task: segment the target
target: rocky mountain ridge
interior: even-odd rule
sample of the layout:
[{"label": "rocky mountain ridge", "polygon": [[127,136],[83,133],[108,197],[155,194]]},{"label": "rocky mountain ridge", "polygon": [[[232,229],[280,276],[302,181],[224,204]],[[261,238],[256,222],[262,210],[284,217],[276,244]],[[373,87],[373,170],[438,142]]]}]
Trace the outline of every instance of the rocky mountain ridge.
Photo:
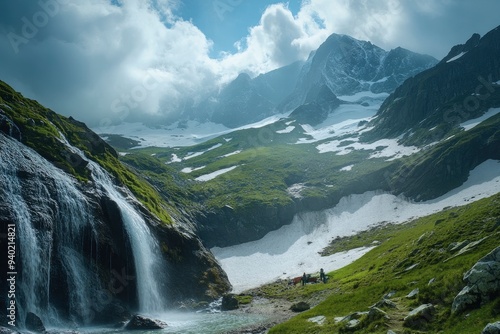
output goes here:
[{"label": "rocky mountain ridge", "polygon": [[[418,54],[399,47],[390,51],[386,51],[366,41],[361,41],[345,35],[332,34],[316,51],[312,52],[307,62],[296,62],[252,79],[248,74],[241,74],[218,93],[207,99],[187,114],[191,117],[223,124],[232,128],[261,120],[273,114],[291,111],[308,102],[310,96],[321,89],[327,88],[335,95],[351,95],[363,91],[369,91],[374,93],[391,92],[406,79],[436,64],[437,60],[430,56]],[[327,108],[323,107],[317,112],[322,113],[334,110],[337,105],[333,104]]]}]

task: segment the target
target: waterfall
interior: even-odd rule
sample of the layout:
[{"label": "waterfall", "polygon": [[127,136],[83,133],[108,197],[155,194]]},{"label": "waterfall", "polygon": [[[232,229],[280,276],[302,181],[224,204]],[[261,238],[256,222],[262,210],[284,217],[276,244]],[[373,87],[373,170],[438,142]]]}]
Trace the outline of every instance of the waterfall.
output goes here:
[{"label": "waterfall", "polygon": [[[11,222],[15,224],[17,233],[17,244],[21,270],[18,274],[16,300],[19,313],[18,322],[23,327],[26,314],[31,311],[41,317],[46,324],[60,325],[59,317],[50,295],[52,266],[54,259],[61,259],[65,278],[70,288],[68,313],[73,321],[84,323],[88,320],[84,316],[92,306],[92,300],[87,296],[93,296],[100,286],[97,276],[90,271],[87,264],[76,266],[68,258],[69,254],[83,253],[83,228],[89,226],[95,232],[86,199],[77,188],[74,180],[48,162],[35,152],[16,141],[0,134],[0,179],[2,186],[0,193],[0,203],[4,203],[9,209]],[[26,176],[21,179],[20,174]],[[84,282],[81,277],[87,278]]]},{"label": "waterfall", "polygon": [[[84,245],[85,231],[92,234],[90,243],[98,240],[92,208],[85,196],[78,188],[78,182],[50,163],[33,150],[0,133],[0,211],[8,221],[16,225],[17,251],[20,271],[17,276],[16,303],[18,310],[17,325],[23,328],[26,314],[32,312],[38,315],[47,326],[65,326],[64,318],[75,324],[88,324],[93,320],[92,311],[101,309],[96,296],[104,289],[100,276],[92,262],[92,255],[84,254],[84,247],[93,249],[92,245]],[[130,241],[136,272],[135,282],[137,287],[139,311],[149,313],[162,310],[165,306],[164,300],[158,291],[165,272],[158,243],[151,233],[145,221],[113,183],[108,173],[97,164],[89,160],[95,186],[118,205],[126,233]],[[66,282],[68,293],[65,310],[59,308],[51,291],[57,291],[58,286],[52,286],[54,273]],[[83,153],[72,147],[70,148],[84,157]]]},{"label": "waterfall", "polygon": [[90,161],[89,164],[91,168],[93,178],[100,186],[104,188],[110,198],[119,205],[123,222],[131,243],[136,271],[136,275],[139,305],[139,311],[149,313],[160,312],[165,306],[162,296],[160,295],[159,282],[164,275],[163,261],[160,255],[158,242],[152,235],[142,216],[136,211],[120,192],[116,189],[107,173],[96,163]]},{"label": "waterfall", "polygon": [[[78,154],[82,159],[87,160],[94,180],[120,208],[121,217],[125,225],[126,231],[131,243],[136,271],[136,284],[138,292],[139,311],[147,313],[153,313],[161,311],[165,308],[165,301],[160,292],[160,282],[165,280],[165,265],[160,253],[160,248],[158,243],[151,233],[146,223],[142,217],[122,194],[113,183],[109,175],[99,164],[87,159],[83,152],[70,144],[62,133],[60,133],[60,139],[72,152]],[[133,197],[126,189],[122,189],[129,197]]]}]

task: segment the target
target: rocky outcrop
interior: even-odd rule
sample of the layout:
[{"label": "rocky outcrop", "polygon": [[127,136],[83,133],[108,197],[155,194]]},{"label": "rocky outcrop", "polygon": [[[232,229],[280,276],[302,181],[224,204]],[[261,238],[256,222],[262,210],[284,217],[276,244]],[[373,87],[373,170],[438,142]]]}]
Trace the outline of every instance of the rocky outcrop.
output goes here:
[{"label": "rocky outcrop", "polygon": [[221,308],[222,311],[227,311],[234,310],[239,308],[239,302],[237,298],[236,298],[234,294],[226,294],[228,295],[224,295],[222,299]]},{"label": "rocky outcrop", "polygon": [[482,304],[489,301],[492,296],[497,296],[500,291],[500,247],[498,247],[477,262],[469,271],[464,274],[464,281],[466,285],[455,298],[452,305],[452,313],[459,313],[467,309],[479,307]]},{"label": "rocky outcrop", "polygon": [[[475,35],[463,46],[456,46],[441,63],[407,80],[392,93],[383,103],[374,122],[375,128],[372,132],[371,138],[378,137],[396,137],[408,131],[417,125],[429,129],[441,124],[452,126],[478,116],[487,106],[491,106],[495,99],[489,98],[494,90],[492,83],[500,80],[500,28],[495,28],[480,39]],[[434,136],[427,133],[426,139],[430,142],[441,139],[436,132]],[[481,96],[475,99],[470,96]],[[453,58],[461,54],[461,58]]]},{"label": "rocky outcrop", "polygon": [[487,324],[483,330],[482,330],[481,334],[500,334],[500,321],[496,321],[498,322]]},{"label": "rocky outcrop", "polygon": [[5,113],[1,108],[0,111],[0,131],[7,135],[16,139],[17,140],[21,141],[22,138],[20,129],[17,126]]},{"label": "rocky outcrop", "polygon": [[168,326],[165,322],[155,319],[153,319],[139,315],[134,315],[130,321],[126,324],[125,329],[130,330],[149,330],[162,329],[168,327]]},{"label": "rocky outcrop", "polygon": [[431,304],[423,304],[411,311],[404,319],[403,325],[410,328],[420,330],[424,330],[428,323],[432,321],[435,311],[435,307]]}]

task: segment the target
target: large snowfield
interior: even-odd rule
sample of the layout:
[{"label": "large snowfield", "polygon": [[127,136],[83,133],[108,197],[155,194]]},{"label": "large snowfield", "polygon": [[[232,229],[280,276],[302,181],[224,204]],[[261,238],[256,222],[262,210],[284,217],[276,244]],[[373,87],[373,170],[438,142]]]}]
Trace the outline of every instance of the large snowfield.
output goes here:
[{"label": "large snowfield", "polygon": [[304,272],[314,274],[322,267],[328,272],[342,267],[356,260],[369,251],[372,247],[356,249],[323,257],[318,254],[335,238],[354,234],[385,222],[400,223],[441,211],[444,207],[460,206],[495,194],[500,191],[500,162],[488,160],[471,171],[468,179],[463,185],[436,199],[424,202],[411,202],[399,197],[379,192],[369,192],[359,195],[352,195],[345,197],[333,208],[323,211],[298,214],[291,224],[269,233],[260,240],[226,248],[212,248],[212,251],[226,272],[233,287],[233,292],[238,293],[274,281],[299,276]]}]

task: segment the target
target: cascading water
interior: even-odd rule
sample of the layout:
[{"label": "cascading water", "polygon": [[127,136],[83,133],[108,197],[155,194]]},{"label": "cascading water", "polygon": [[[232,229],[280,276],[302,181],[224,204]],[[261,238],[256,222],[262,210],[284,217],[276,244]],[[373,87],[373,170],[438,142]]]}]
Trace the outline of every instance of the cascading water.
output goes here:
[{"label": "cascading water", "polygon": [[[68,254],[82,253],[83,228],[89,226],[93,230],[92,221],[89,217],[89,210],[86,200],[76,187],[75,182],[69,177],[44,159],[35,152],[16,141],[0,134],[0,178],[2,186],[0,193],[0,202],[5,203],[9,209],[12,222],[16,225],[21,270],[18,279],[18,293],[16,297],[19,314],[19,325],[23,327],[26,314],[31,311],[41,317],[46,324],[60,325],[59,318],[50,294],[53,259],[62,259],[65,279],[70,287],[68,310],[71,319],[85,324],[86,320],[82,315],[91,307],[92,302],[88,296],[92,296],[99,286],[99,282],[86,265],[73,266]],[[81,280],[81,277],[87,277],[86,281]]]},{"label": "cascading water", "polygon": [[165,281],[165,266],[164,261],[161,257],[158,243],[151,233],[143,218],[117,189],[106,171],[98,164],[86,158],[83,152],[70,144],[62,133],[60,133],[61,140],[73,153],[77,154],[83,159],[87,161],[92,172],[92,176],[94,180],[120,208],[121,217],[124,223],[126,231],[129,237],[133,252],[136,273],[139,307],[139,311],[147,313],[153,313],[161,311],[165,308],[165,301],[160,292],[160,281]]},{"label": "cascading water", "polygon": [[[61,318],[69,320],[75,324],[86,324],[94,320],[88,310],[99,309],[95,297],[103,288],[103,284],[89,254],[84,254],[85,250],[97,248],[83,244],[89,242],[89,237],[85,238],[85,231],[91,231],[91,243],[97,240],[94,214],[86,198],[78,188],[78,183],[35,152],[15,140],[0,134],[0,203],[4,203],[3,214],[8,217],[8,222],[16,224],[17,234],[18,258],[21,262],[17,280],[16,304],[18,308],[18,326],[24,327],[24,320],[28,311],[38,315],[47,326],[65,326]],[[151,313],[164,309],[165,303],[159,292],[160,283],[164,276],[164,266],[160,255],[159,246],[142,217],[115,186],[107,173],[96,163],[88,161],[96,187],[118,205],[126,233],[130,241],[136,271],[135,276],[140,312]],[[64,310],[60,308],[51,292],[58,289],[54,280],[54,276],[64,281],[67,287],[68,294]],[[75,148],[71,147],[73,151],[83,154]]]},{"label": "cascading water", "polygon": [[164,277],[163,262],[159,253],[159,246],[156,240],[152,235],[144,220],[141,216],[116,189],[106,172],[98,165],[90,161],[89,163],[92,170],[92,175],[95,180],[107,193],[109,197],[119,205],[123,222],[131,243],[136,271],[137,287],[138,292],[139,308],[140,312],[153,313],[158,312],[164,309],[164,300],[160,293],[159,284],[160,279]]}]

